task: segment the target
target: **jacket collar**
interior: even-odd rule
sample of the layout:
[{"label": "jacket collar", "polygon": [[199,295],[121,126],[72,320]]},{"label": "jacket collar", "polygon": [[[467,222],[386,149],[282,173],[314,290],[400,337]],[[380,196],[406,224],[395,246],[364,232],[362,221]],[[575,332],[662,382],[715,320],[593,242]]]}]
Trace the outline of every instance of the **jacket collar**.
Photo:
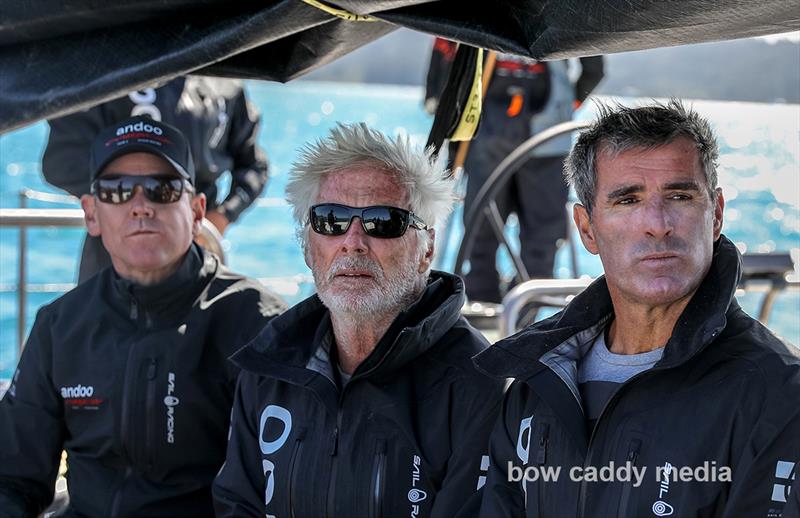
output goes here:
[{"label": "jacket collar", "polygon": [[[328,357],[328,351],[321,355],[319,348],[333,348],[332,330],[328,311],[317,296],[313,295],[269,322],[256,339],[232,356],[232,360],[244,370],[266,375],[294,383],[305,384],[314,376],[311,365],[316,359]],[[384,336],[378,343],[375,348],[354,373],[354,377],[381,376],[398,369],[430,349],[460,319],[460,310],[464,302],[464,289],[462,280],[456,276],[432,270],[425,291],[412,305],[397,316]]]},{"label": "jacket collar", "polygon": [[[613,316],[613,308],[605,278],[601,276],[576,297],[564,310],[499,342],[476,356],[473,360],[479,369],[492,376],[527,379],[546,366],[539,360],[546,354],[571,339],[578,345],[595,336],[598,329]],[[722,235],[715,244],[710,269],[676,323],[673,333],[666,345],[664,355],[657,367],[672,367],[687,361],[710,343],[726,326],[728,310],[737,307],[734,296],[741,274],[741,256],[731,241]]]},{"label": "jacket collar", "polygon": [[106,272],[111,286],[112,301],[124,312],[129,313],[133,304],[137,308],[135,312],[145,316],[151,321],[167,320],[178,312],[184,311],[202,292],[218,268],[218,262],[215,256],[206,252],[199,246],[192,243],[179,268],[162,282],[152,285],[141,285],[119,276],[113,268],[108,268]]}]

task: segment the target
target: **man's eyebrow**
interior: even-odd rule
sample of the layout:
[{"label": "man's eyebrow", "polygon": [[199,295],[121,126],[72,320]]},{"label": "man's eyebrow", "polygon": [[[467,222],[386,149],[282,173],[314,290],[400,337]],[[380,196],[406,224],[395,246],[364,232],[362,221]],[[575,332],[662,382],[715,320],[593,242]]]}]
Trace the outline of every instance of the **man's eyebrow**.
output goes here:
[{"label": "man's eyebrow", "polygon": [[664,186],[664,190],[676,190],[697,191],[701,191],[700,187],[698,183],[694,181],[683,181],[681,182],[675,182],[669,183]]},{"label": "man's eyebrow", "polygon": [[[644,190],[644,186],[640,184],[634,184],[621,187],[608,192],[607,199],[612,200],[642,191]],[[701,189],[698,183],[694,181],[679,181],[665,184],[662,190],[672,190],[695,191],[699,192]]]},{"label": "man's eyebrow", "polygon": [[644,190],[644,186],[640,184],[634,184],[621,187],[613,190],[608,193],[607,198],[608,200],[612,200],[617,198],[626,196],[634,193],[639,192]]}]

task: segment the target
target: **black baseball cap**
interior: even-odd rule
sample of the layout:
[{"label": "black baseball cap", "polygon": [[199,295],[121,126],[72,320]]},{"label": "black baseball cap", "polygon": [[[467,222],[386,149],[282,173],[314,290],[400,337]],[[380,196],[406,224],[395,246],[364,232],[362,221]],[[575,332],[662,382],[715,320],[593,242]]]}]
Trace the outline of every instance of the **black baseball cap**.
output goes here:
[{"label": "black baseball cap", "polygon": [[119,157],[134,152],[141,152],[153,154],[163,158],[170,163],[179,174],[194,185],[195,181],[195,170],[189,145],[184,135],[176,128],[163,122],[154,120],[146,116],[137,116],[119,122],[105,128],[98,133],[92,145],[90,160],[90,180],[94,180],[110,162]]}]

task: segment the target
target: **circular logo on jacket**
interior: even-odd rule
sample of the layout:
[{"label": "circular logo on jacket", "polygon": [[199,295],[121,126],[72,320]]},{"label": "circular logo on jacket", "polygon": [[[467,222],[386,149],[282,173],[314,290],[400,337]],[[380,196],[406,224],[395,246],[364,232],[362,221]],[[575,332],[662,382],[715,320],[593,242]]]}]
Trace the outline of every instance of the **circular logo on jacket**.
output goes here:
[{"label": "circular logo on jacket", "polygon": [[419,502],[425,499],[427,495],[425,491],[414,488],[409,491],[408,496],[409,501],[413,503]]},{"label": "circular logo on jacket", "polygon": [[660,517],[672,515],[674,511],[673,507],[669,504],[663,501],[659,500],[654,503],[652,507],[652,510],[655,515]]},{"label": "circular logo on jacket", "polygon": [[164,398],[164,404],[169,407],[177,406],[179,404],[179,400],[178,398],[174,396],[169,395]]}]

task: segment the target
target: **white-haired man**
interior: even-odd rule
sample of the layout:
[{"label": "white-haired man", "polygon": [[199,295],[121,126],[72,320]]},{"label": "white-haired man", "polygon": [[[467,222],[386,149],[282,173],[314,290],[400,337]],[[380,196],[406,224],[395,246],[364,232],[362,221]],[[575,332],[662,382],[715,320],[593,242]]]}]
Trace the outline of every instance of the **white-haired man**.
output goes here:
[{"label": "white-haired man", "polygon": [[390,140],[361,124],[336,126],[325,140],[307,147],[293,169],[287,190],[300,230],[306,261],[313,272],[318,294],[296,305],[233,358],[244,370],[237,389],[226,463],[213,485],[218,516],[366,517],[373,516],[452,517],[468,503],[482,482],[488,433],[499,406],[503,383],[480,376],[469,359],[488,344],[459,314],[465,296],[460,278],[430,269],[434,253],[434,224],[451,209],[452,185],[426,154],[414,152],[404,139]]}]

